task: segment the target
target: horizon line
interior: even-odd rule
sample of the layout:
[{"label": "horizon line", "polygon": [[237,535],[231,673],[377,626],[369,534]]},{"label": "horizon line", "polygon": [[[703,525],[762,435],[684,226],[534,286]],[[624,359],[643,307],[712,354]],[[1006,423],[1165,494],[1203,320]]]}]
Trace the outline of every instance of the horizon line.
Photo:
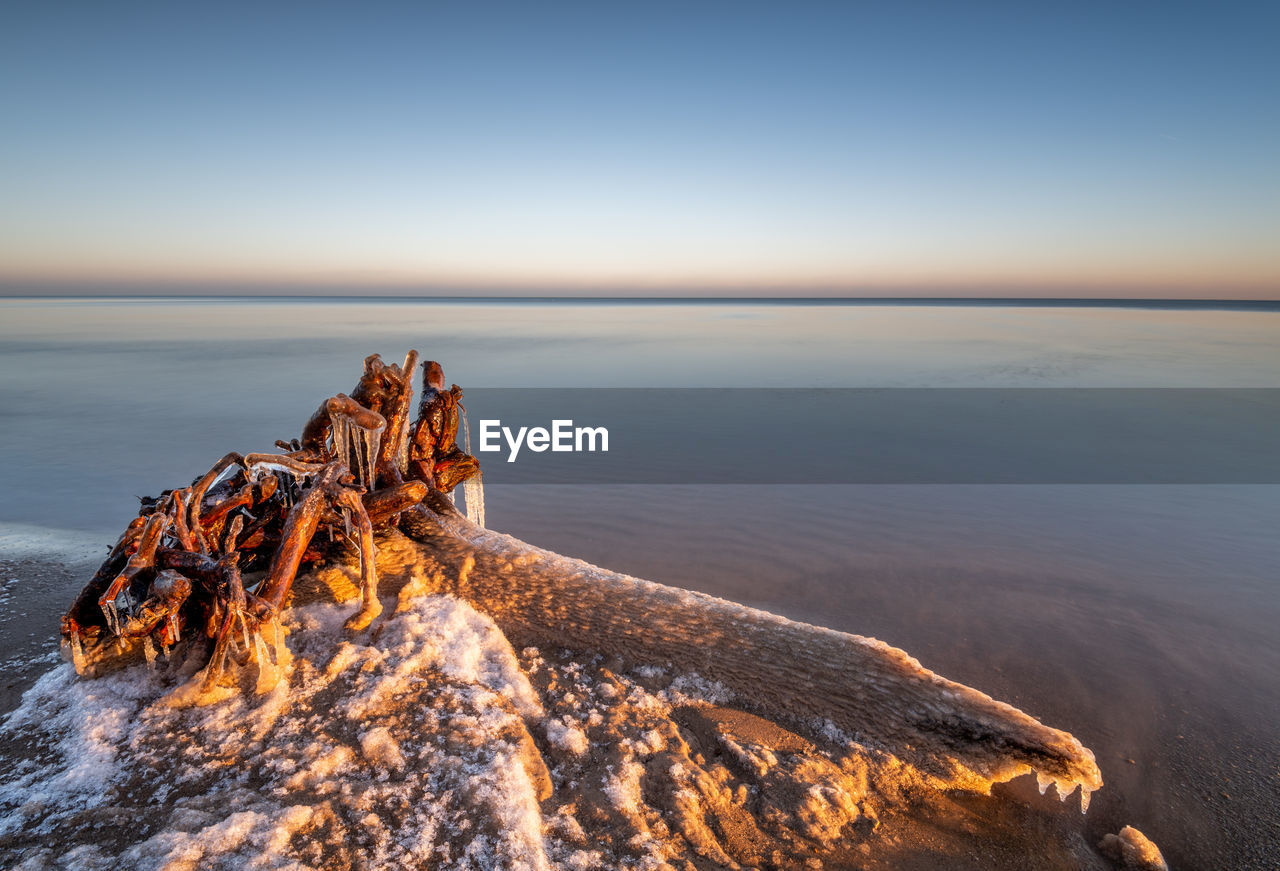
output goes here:
[{"label": "horizon line", "polygon": [[659,305],[688,304],[875,305],[915,305],[922,306],[973,305],[1020,307],[1098,307],[1117,308],[1210,309],[1280,311],[1280,298],[1159,297],[937,296],[652,296],[597,295],[593,296],[551,295],[393,295],[324,293],[252,294],[215,294],[185,293],[117,294],[101,293],[25,294],[9,293],[0,287],[0,301],[150,301],[154,302],[211,301],[316,301],[394,303],[430,302],[439,303],[496,303],[654,304]]},{"label": "horizon line", "polygon": [[870,299],[1099,299],[1280,300],[1280,286],[1268,283],[1207,285],[1096,283],[1011,284],[977,282],[952,285],[940,284],[847,286],[806,284],[736,285],[705,286],[689,285],[648,286],[617,282],[588,286],[533,284],[488,285],[445,284],[397,285],[354,281],[348,284],[297,282],[217,282],[54,281],[0,280],[0,298],[98,298],[208,297],[213,298],[330,298],[471,299],[820,299],[847,300]]},{"label": "horizon line", "polygon": [[232,277],[144,276],[63,277],[5,274],[0,270],[0,297],[146,297],[167,296],[246,297],[345,297],[517,299],[522,298],[712,299],[791,298],[818,299],[1191,299],[1280,300],[1280,278],[1210,281],[1203,280],[1071,279],[1002,278],[900,281],[720,281],[676,280],[641,282],[619,277],[586,281],[533,279],[502,281],[439,280],[391,281],[372,276],[294,278],[241,276]]}]

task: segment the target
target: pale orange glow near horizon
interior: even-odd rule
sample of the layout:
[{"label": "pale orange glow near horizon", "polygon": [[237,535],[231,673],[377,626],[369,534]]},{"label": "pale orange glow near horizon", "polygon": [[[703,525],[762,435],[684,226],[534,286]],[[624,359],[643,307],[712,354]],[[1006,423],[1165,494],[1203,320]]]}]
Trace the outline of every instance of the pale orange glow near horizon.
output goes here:
[{"label": "pale orange glow near horizon", "polygon": [[816,270],[790,275],[761,272],[700,271],[662,275],[624,269],[588,275],[573,271],[534,273],[513,269],[433,271],[412,272],[383,269],[306,270],[296,269],[244,269],[230,264],[202,270],[100,268],[48,271],[0,271],[0,296],[86,295],[291,294],[341,295],[576,296],[605,296],[932,297],[1195,298],[1265,300],[1280,299],[1280,275],[1256,275],[1210,267],[1159,272],[1147,270],[1083,270],[1063,278],[1047,279],[1043,273],[1006,269],[975,273],[924,269],[906,275],[867,271],[857,276]]},{"label": "pale orange glow near horizon", "polygon": [[99,209],[68,213],[65,219],[26,223],[0,238],[0,293],[266,292],[546,295],[1000,296],[1280,298],[1280,247],[1268,245],[1264,232],[1188,226],[1181,220],[1104,227],[1087,217],[1026,211],[1021,222],[993,226],[965,224],[963,206],[953,203],[930,214],[875,212],[874,217],[844,206],[823,217],[712,209],[719,220],[706,224],[682,215],[679,201],[649,202],[643,214],[593,198],[568,202],[526,197],[478,200],[453,213],[441,205],[410,212],[405,198],[370,221],[352,220],[339,202],[305,215],[300,204],[277,197],[248,222],[239,203],[224,214],[178,214],[167,224],[150,214],[112,220]]}]

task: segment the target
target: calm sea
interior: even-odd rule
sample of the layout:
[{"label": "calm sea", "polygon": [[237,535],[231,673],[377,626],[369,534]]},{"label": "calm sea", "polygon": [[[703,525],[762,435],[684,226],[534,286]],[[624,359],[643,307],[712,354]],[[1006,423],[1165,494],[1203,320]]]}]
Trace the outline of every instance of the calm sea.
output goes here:
[{"label": "calm sea", "polygon": [[[898,645],[944,676],[970,684],[1075,734],[1096,753],[1106,782],[1088,815],[1091,837],[1132,823],[1157,841],[1174,867],[1261,867],[1280,860],[1280,632],[1280,486],[1272,485],[519,485],[488,488],[488,525],[546,547],[639,576],[707,592]],[[353,386],[368,353],[397,361],[410,347],[444,363],[448,379],[465,387],[1123,387],[1280,388],[1280,311],[1126,307],[982,305],[798,305],[768,302],[662,303],[127,299],[123,300],[0,300],[0,581],[0,659],[5,669],[4,706],[56,657],[57,618],[138,506],[134,497],[185,483],[228,450],[270,450],[275,439],[294,437],[321,399]],[[760,463],[786,462],[762,445]]]}]

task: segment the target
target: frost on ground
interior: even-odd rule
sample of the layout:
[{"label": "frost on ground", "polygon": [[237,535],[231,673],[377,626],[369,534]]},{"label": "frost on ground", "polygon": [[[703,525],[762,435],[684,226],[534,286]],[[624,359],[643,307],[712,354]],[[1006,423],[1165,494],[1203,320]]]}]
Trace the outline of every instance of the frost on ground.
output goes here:
[{"label": "frost on ground", "polygon": [[[783,720],[764,717],[740,691],[667,660],[628,660],[602,638],[597,651],[543,644],[515,650],[497,622],[461,598],[436,591],[492,578],[474,553],[444,565],[426,549],[400,536],[379,542],[379,571],[388,600],[384,616],[356,635],[343,629],[355,592],[352,571],[335,565],[298,582],[298,604],[285,614],[281,680],[267,693],[253,693],[255,665],[244,664],[246,692],[199,705],[190,704],[179,673],[136,666],[93,680],[78,680],[66,664],[40,679],[0,731],[8,768],[0,793],[0,866],[27,869],[383,868],[532,869],[767,867],[906,867],[903,857],[954,853],[958,843],[936,833],[975,824],[945,800],[938,775],[908,761],[883,742],[853,736],[829,719]],[[1009,845],[988,840],[977,867],[1000,867]],[[1093,867],[1094,856],[1072,855],[1068,865],[1006,864],[1002,867]]]},{"label": "frost on ground", "polygon": [[900,782],[891,758],[855,747],[822,751],[811,742],[751,715],[714,704],[724,690],[652,667],[631,675],[612,672],[606,663],[526,648],[517,656],[493,622],[454,597],[416,596],[375,631],[353,639],[341,631],[350,606],[316,603],[292,611],[287,642],[293,652],[290,677],[265,696],[236,696],[205,706],[177,706],[164,677],[139,666],[96,680],[78,680],[66,664],[43,677],[5,727],[7,741],[20,743],[27,756],[0,791],[0,850],[9,864],[22,868],[526,868],[655,868],[702,859],[729,866],[737,857],[761,862],[760,845],[769,845],[773,864],[820,854],[847,830],[874,828],[877,814],[868,783],[878,773]]},{"label": "frost on ground", "polygon": [[504,639],[492,623],[461,602],[445,597],[424,597],[384,624],[377,638],[344,640],[341,628],[350,607],[313,604],[291,614],[292,675],[266,696],[238,696],[206,706],[174,707],[163,679],[140,666],[93,681],[76,680],[69,666],[61,666],[38,683],[5,727],[8,740],[23,744],[27,757],[0,790],[0,847],[7,867],[162,868],[454,867],[549,868],[534,782],[524,770],[528,748],[524,718],[538,719],[540,705]]}]

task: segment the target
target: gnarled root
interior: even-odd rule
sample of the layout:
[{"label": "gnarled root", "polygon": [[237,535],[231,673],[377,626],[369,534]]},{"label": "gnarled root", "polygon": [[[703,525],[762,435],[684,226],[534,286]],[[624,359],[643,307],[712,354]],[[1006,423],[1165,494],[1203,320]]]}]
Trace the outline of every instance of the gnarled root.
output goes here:
[{"label": "gnarled root", "polygon": [[[249,657],[262,658],[261,626],[272,622],[285,604],[300,565],[323,557],[326,543],[315,536],[323,527],[330,542],[340,537],[359,550],[361,565],[361,607],[348,623],[354,631],[368,626],[381,610],[377,594],[374,530],[396,522],[401,512],[421,501],[429,489],[422,481],[404,481],[415,352],[409,352],[403,368],[370,356],[353,396],[339,394],[326,400],[308,422],[300,439],[279,443],[285,454],[227,454],[190,485],[143,501],[141,512],[62,620],[63,649],[82,675],[96,674],[143,649],[149,662],[181,640],[202,634],[191,627],[199,626],[214,643],[200,682],[206,691],[221,681],[234,648],[241,645]],[[377,489],[379,476],[391,486]]]}]

